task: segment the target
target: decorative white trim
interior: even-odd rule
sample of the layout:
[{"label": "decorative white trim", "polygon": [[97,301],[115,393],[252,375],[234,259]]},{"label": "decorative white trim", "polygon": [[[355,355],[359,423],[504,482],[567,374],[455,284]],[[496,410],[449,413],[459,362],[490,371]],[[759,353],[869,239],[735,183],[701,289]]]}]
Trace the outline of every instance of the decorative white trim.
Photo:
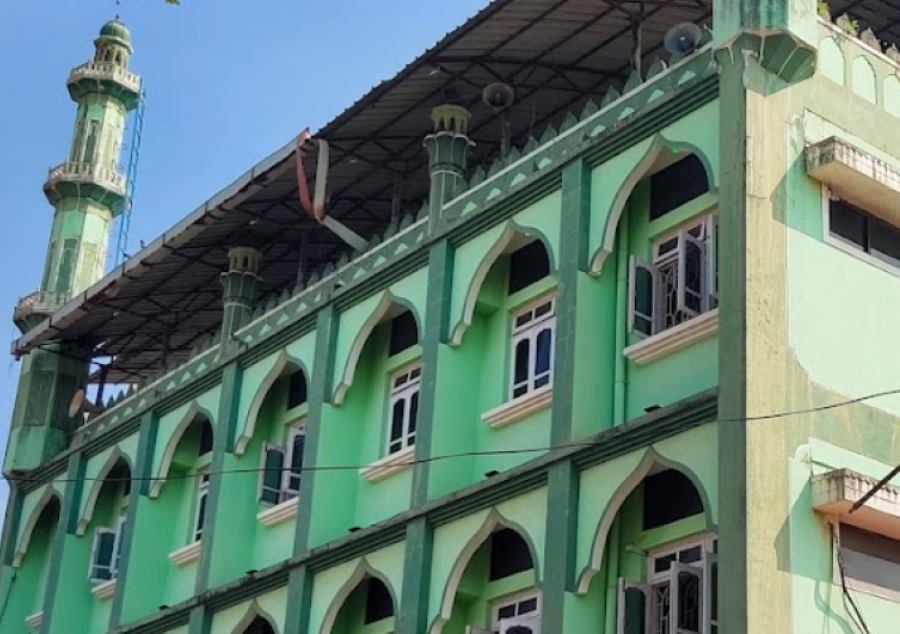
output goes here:
[{"label": "decorative white trim", "polygon": [[375,482],[383,479],[408,467],[413,462],[415,454],[415,446],[411,445],[399,451],[384,457],[359,470],[359,474],[371,482]]},{"label": "decorative white trim", "polygon": [[259,512],[256,517],[258,522],[264,526],[273,526],[297,515],[299,497],[295,496],[285,501]]},{"label": "decorative white trim", "polygon": [[95,585],[91,588],[91,593],[98,599],[103,600],[112,597],[115,591],[117,583],[117,579],[114,578]]},{"label": "decorative white trim", "polygon": [[644,339],[625,348],[623,352],[627,358],[639,365],[648,363],[675,352],[716,334],[719,327],[718,310],[717,308],[692,318],[685,322]]},{"label": "decorative white trim", "polygon": [[811,484],[812,504],[814,509],[841,522],[900,540],[900,486],[888,484],[883,487],[855,512],[850,513],[851,506],[879,483],[878,479],[847,469],[836,469],[814,477]]},{"label": "decorative white trim", "polygon": [[24,619],[26,626],[35,631],[39,631],[42,625],[43,619],[43,610],[42,610],[28,616]]},{"label": "decorative white trim", "polygon": [[181,566],[199,559],[202,545],[202,540],[197,540],[183,547],[169,553],[168,557],[171,562],[177,565]]},{"label": "decorative white trim", "polygon": [[492,428],[501,428],[522,419],[527,416],[550,406],[553,396],[552,383],[537,390],[524,394],[482,414],[481,419]]}]

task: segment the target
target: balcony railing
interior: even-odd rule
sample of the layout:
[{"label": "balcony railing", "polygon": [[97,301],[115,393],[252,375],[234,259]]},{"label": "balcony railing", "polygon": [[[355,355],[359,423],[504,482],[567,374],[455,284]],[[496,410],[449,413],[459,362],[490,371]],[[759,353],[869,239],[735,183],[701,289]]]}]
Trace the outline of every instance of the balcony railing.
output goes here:
[{"label": "balcony railing", "polygon": [[104,167],[99,164],[67,161],[49,170],[46,188],[61,182],[86,183],[95,184],[119,195],[124,196],[126,192],[126,179],[124,174],[113,168]]},{"label": "balcony railing", "polygon": [[14,310],[14,320],[18,321],[33,314],[49,315],[64,304],[67,300],[66,294],[62,293],[45,291],[35,291],[19,299]]},{"label": "balcony railing", "polygon": [[74,68],[67,79],[70,84],[83,79],[91,79],[99,81],[113,81],[135,93],[139,92],[140,86],[140,76],[112,62],[99,62],[91,61]]}]

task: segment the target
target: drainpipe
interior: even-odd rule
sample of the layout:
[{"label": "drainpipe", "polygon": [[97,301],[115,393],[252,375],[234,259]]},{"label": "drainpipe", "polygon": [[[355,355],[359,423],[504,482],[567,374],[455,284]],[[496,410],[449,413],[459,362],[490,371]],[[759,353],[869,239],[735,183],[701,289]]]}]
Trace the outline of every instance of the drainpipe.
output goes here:
[{"label": "drainpipe", "polygon": [[613,521],[607,541],[608,546],[606,559],[607,563],[605,610],[605,621],[604,634],[611,634],[616,631],[617,623],[617,610],[619,567],[621,532],[620,519],[618,515]]},{"label": "drainpipe", "polygon": [[614,390],[613,399],[613,426],[622,425],[625,421],[625,404],[627,377],[627,361],[623,352],[626,346],[627,334],[629,255],[628,251],[629,241],[629,225],[627,212],[619,222],[616,256],[616,267],[615,340]]}]

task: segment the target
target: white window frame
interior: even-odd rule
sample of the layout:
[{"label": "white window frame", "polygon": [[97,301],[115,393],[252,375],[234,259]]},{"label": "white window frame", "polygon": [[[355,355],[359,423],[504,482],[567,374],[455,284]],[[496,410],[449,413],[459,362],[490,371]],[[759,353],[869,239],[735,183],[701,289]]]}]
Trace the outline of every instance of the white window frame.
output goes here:
[{"label": "white window frame", "polygon": [[[652,262],[648,263],[632,256],[630,264],[628,318],[629,330],[641,338],[656,335],[716,308],[718,304],[718,277],[717,254],[718,213],[710,212],[694,218],[654,240],[652,244]],[[651,314],[647,315],[638,312],[636,308],[636,281],[638,268],[647,271],[651,279]],[[693,244],[701,251],[700,289],[691,290],[687,286],[686,267],[688,247]],[[667,323],[666,310],[670,299],[665,289],[666,271],[675,268],[674,304],[677,316],[672,323]],[[650,333],[646,333],[634,327],[637,320],[647,321],[650,325]]]},{"label": "white window frame", "polygon": [[[511,326],[508,400],[520,398],[539,389],[552,387],[555,356],[555,343],[557,319],[556,306],[556,293],[542,296],[542,297],[515,311],[512,315]],[[537,355],[537,340],[540,334],[549,329],[551,339],[549,365],[547,370],[539,375],[536,373]],[[529,343],[527,374],[525,379],[517,382],[515,374],[517,345],[526,339]],[[535,314],[537,310],[549,303],[550,307],[548,311],[540,315]],[[530,313],[531,317],[523,323],[519,324],[520,319]],[[526,388],[520,395],[515,392],[522,387]],[[537,381],[547,379],[543,385],[537,385]]]},{"label": "white window frame", "polygon": [[[106,527],[97,528],[95,532],[94,541],[90,558],[88,572],[88,578],[91,583],[98,584],[113,580],[117,578],[120,565],[120,552],[123,536],[123,532],[125,520],[125,516],[120,516],[116,521],[114,528]],[[98,565],[96,560],[100,534],[113,535],[113,540],[110,563],[108,567]],[[99,568],[107,568],[109,575],[109,579],[105,579],[95,576],[95,570]]]},{"label": "white window frame", "polygon": [[[385,455],[390,456],[415,445],[416,430],[411,430],[412,423],[411,406],[413,397],[420,393],[422,368],[420,363],[416,362],[390,374],[388,406],[386,424]],[[404,402],[400,436],[396,439],[392,437],[394,406],[399,402]]]},{"label": "white window frame", "polygon": [[[298,496],[300,491],[300,485],[302,481],[302,454],[301,457],[301,474],[294,474],[291,470],[294,456],[295,446],[295,439],[299,436],[304,436],[304,448],[305,446],[306,424],[306,419],[303,419],[290,425],[287,432],[287,437],[283,452],[283,470],[281,484],[281,488],[279,497],[281,502],[283,502]],[[296,490],[290,486],[290,481],[292,477],[296,477],[298,480]]]},{"label": "white window frame", "polygon": [[[824,236],[825,242],[856,258],[892,275],[900,277],[900,266],[893,264],[890,260],[864,250],[858,245],[831,231],[831,210],[832,194],[829,187],[822,185],[822,201]],[[861,212],[885,222],[876,216],[859,207],[854,205]]]},{"label": "white window frame", "polygon": [[[198,482],[196,490],[194,514],[191,533],[192,541],[201,541],[207,522],[208,497],[210,478],[210,472],[205,469],[197,473]],[[201,516],[201,510],[202,508],[203,527],[199,527]]]},{"label": "white window frame", "polygon": [[[652,619],[655,611],[654,600],[655,596],[654,587],[669,584],[669,631],[675,634],[695,634],[688,630],[679,630],[676,625],[678,600],[678,575],[683,572],[689,572],[699,577],[700,589],[700,634],[707,634],[712,631],[713,626],[718,627],[718,623],[712,621],[710,600],[711,594],[711,566],[716,562],[715,545],[717,538],[713,533],[697,538],[691,538],[670,544],[650,552],[647,558],[647,582],[645,588],[647,634],[658,630]],[[697,562],[685,563],[678,562],[677,553],[700,547],[700,558]],[[676,559],[666,571],[655,572],[655,560],[676,554]]]},{"label": "white window frame", "polygon": [[[491,631],[503,633],[503,628],[517,624],[521,624],[534,628],[534,634],[540,634],[542,607],[542,595],[540,591],[535,589],[530,589],[513,594],[504,596],[492,602],[491,611]],[[536,607],[534,611],[523,615],[518,613],[514,616],[501,619],[499,613],[502,608],[520,604],[531,599],[536,599]]]}]

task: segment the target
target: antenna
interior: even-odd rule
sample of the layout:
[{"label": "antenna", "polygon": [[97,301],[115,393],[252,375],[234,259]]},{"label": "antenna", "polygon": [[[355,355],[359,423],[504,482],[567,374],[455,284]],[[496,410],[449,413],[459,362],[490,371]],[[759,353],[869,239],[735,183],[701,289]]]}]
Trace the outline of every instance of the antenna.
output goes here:
[{"label": "antenna", "polygon": [[515,100],[515,91],[512,85],[502,82],[495,82],[486,86],[482,93],[482,99],[485,104],[492,109],[495,114],[500,116],[501,130],[501,155],[504,156],[509,152],[511,140],[511,135],[508,117],[505,113]]}]

